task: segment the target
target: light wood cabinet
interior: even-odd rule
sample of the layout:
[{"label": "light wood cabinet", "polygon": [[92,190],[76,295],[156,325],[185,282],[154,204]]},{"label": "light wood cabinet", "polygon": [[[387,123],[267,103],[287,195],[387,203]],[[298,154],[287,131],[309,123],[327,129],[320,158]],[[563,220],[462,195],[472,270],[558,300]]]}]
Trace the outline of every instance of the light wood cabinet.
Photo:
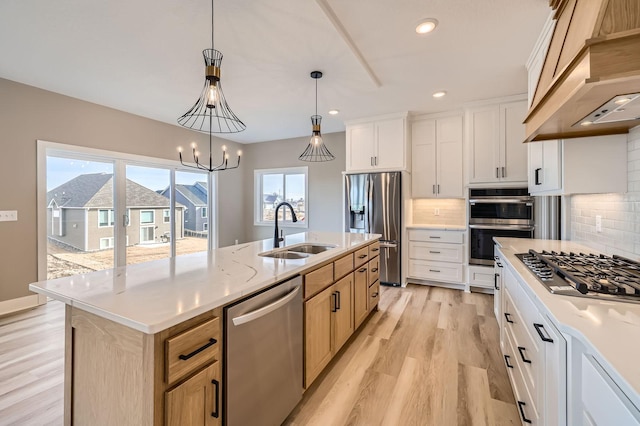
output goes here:
[{"label": "light wood cabinet", "polygon": [[354,330],[353,301],[354,282],[353,273],[343,278],[332,286],[334,295],[333,312],[333,332],[334,340],[333,349],[334,355],[341,348],[351,335]]},{"label": "light wood cabinet", "polygon": [[369,295],[368,294],[369,285],[368,278],[368,264],[361,266],[354,271],[354,325],[356,328],[362,323],[369,313],[368,304]]},{"label": "light wood cabinet", "polygon": [[412,198],[464,198],[463,181],[463,116],[458,116],[430,119],[420,119],[413,121],[411,125],[412,143]]},{"label": "light wood cabinet", "polygon": [[221,391],[220,384],[220,362],[216,361],[173,389],[167,392],[165,401],[166,409],[166,425],[171,426],[182,426],[186,425],[195,426],[201,425],[206,426],[214,426],[221,425],[220,400]]},{"label": "light wood cabinet", "polygon": [[[348,340],[353,333],[364,321],[377,304],[377,297],[372,304],[370,279],[375,279],[377,284],[379,243],[377,241],[304,275],[305,295],[304,309],[305,351],[305,387],[310,386],[332,358]],[[307,280],[312,283],[315,292],[306,292]],[[334,271],[334,280],[329,280],[327,271]],[[318,285],[318,277],[322,277],[323,285]],[[345,276],[344,273],[348,266],[352,267]],[[371,269],[376,269],[372,275]]]},{"label": "light wood cabinet", "polygon": [[304,303],[305,327],[305,378],[306,388],[310,385],[331,360],[333,351],[332,336],[332,332],[333,288],[329,287]]},{"label": "light wood cabinet", "polygon": [[527,101],[522,100],[478,107],[468,109],[466,113],[466,125],[470,151],[469,178],[469,183],[496,183],[527,182],[527,166],[528,150],[527,145],[523,143],[525,138],[525,128],[523,123],[527,110]]},{"label": "light wood cabinet", "polygon": [[401,116],[371,119],[366,121],[362,120],[346,124],[346,168],[348,172],[358,171],[407,170],[407,134],[406,130],[407,122],[406,113]]}]

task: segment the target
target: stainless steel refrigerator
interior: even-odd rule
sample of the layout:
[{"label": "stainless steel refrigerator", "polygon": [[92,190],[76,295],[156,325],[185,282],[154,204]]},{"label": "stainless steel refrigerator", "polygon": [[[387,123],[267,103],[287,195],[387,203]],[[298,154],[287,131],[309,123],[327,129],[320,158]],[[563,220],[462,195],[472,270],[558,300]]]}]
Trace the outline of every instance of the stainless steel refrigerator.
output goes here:
[{"label": "stainless steel refrigerator", "polygon": [[381,173],[349,174],[345,175],[345,232],[376,233],[382,235],[380,242],[380,283],[388,285],[401,286],[401,225],[402,215],[401,172],[383,172]]}]

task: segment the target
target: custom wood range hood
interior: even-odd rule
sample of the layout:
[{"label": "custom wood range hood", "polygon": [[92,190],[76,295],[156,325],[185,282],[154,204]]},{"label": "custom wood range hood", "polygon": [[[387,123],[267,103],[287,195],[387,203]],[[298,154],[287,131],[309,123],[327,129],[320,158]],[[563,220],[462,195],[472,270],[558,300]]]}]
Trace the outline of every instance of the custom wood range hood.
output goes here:
[{"label": "custom wood range hood", "polygon": [[550,0],[550,5],[555,12],[555,27],[528,115],[525,120],[526,130],[526,142],[565,138],[625,133],[631,128],[640,125],[640,0]]}]

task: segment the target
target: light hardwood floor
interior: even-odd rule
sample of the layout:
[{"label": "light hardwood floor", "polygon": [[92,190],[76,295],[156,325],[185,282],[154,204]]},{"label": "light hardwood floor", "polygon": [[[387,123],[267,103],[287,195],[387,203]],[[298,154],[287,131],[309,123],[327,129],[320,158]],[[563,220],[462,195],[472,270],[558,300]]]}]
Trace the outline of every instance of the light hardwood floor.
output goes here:
[{"label": "light hardwood floor", "polygon": [[405,288],[381,287],[380,307],[306,392],[302,401],[286,421],[286,425],[400,425],[404,426],[495,425],[521,425],[499,346],[499,328],[493,312],[493,296],[484,294],[464,292],[436,287],[410,285]]},{"label": "light hardwood floor", "polygon": [[[306,393],[303,399],[284,424],[290,425],[403,425],[518,425],[520,421],[500,351],[498,326],[492,312],[493,296],[440,288],[409,285],[406,289],[382,287],[380,308],[352,338]],[[44,306],[9,317],[0,318],[0,425],[61,425],[63,416],[63,381],[64,305],[59,302],[51,302]]]}]

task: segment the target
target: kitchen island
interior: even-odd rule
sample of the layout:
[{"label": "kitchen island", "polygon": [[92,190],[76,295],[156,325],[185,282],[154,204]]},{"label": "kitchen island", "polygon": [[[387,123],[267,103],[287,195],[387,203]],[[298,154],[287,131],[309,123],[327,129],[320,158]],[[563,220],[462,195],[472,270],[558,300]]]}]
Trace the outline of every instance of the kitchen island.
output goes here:
[{"label": "kitchen island", "polygon": [[584,253],[593,253],[594,249],[569,241],[560,241],[512,238],[496,238],[496,297],[501,305],[495,307],[501,330],[501,346],[522,419],[530,420],[534,424],[549,424],[636,425],[640,424],[640,321],[640,304],[609,300],[602,300],[551,293],[516,255],[532,249],[538,252],[546,251]]},{"label": "kitchen island", "polygon": [[[221,424],[223,337],[223,307],[297,275],[304,277],[305,308],[333,286],[346,282],[353,296],[352,306],[364,305],[368,313],[377,305],[378,292],[370,281],[377,278],[377,235],[315,232],[286,236],[283,249],[305,243],[332,246],[329,250],[297,259],[286,259],[260,256],[274,248],[270,239],[140,264],[31,284],[29,289],[66,303],[65,362],[65,424]],[[366,272],[364,300],[358,300],[357,275],[364,265],[376,265]],[[311,336],[314,344],[305,351],[305,357],[327,339],[307,327],[305,336]],[[331,357],[323,356],[319,368],[323,368],[348,337],[344,332],[344,341],[331,345]],[[354,313],[350,310],[351,333],[354,329]],[[313,380],[320,371],[306,377]],[[314,307],[313,316],[321,311]]]}]

